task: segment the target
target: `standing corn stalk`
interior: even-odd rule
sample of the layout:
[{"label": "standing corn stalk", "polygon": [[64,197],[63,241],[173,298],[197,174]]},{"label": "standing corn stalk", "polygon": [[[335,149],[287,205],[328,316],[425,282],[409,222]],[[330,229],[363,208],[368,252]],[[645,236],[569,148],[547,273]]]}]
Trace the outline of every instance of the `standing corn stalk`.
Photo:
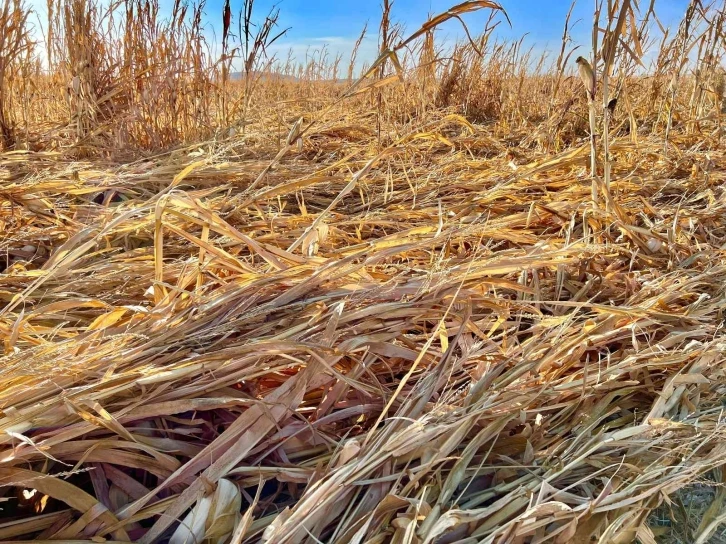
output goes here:
[{"label": "standing corn stalk", "polygon": [[13,117],[11,83],[13,79],[17,79],[15,73],[22,64],[21,59],[24,53],[32,49],[33,44],[30,39],[27,19],[30,12],[25,7],[20,0],[14,0],[5,3],[0,9],[0,148],[9,148],[15,144],[15,123]]},{"label": "standing corn stalk", "polygon": [[[380,26],[380,44],[379,48],[382,53],[388,51],[390,47],[390,20],[392,0],[383,0],[382,15]],[[378,145],[381,146],[381,130],[383,110],[382,99],[382,90],[378,88],[377,95],[377,127]],[[381,82],[385,77],[387,56],[380,64],[377,71],[377,79]]]},{"label": "standing corn stalk", "polygon": [[[601,83],[603,125],[602,129],[603,155],[603,183],[598,179],[596,168],[596,113],[595,98],[597,87],[595,70],[584,57],[578,57],[577,61],[579,72],[587,93],[589,109],[591,156],[592,201],[597,206],[600,190],[604,194],[607,213],[613,212],[611,189],[611,166],[609,132],[609,122],[615,103],[610,96],[610,80],[615,68],[616,54],[621,46],[636,62],[640,63],[639,56],[642,56],[639,33],[631,0],[607,0],[606,25],[604,32],[600,26],[600,16],[603,2],[596,3],[593,30],[593,50],[595,59],[600,58],[602,62]],[[602,47],[598,53],[597,38],[599,32],[603,32]],[[631,46],[627,46],[625,39],[630,36]]]},{"label": "standing corn stalk", "polygon": [[556,76],[547,112],[548,119],[552,118],[555,105],[555,101],[563,79],[567,62],[574,51],[577,47],[566,53],[568,45],[571,41],[569,32],[570,26],[569,24],[572,12],[575,6],[575,1],[573,1],[567,14],[565,21],[563,33],[561,41],[561,48],[555,66]]},{"label": "standing corn stalk", "polygon": [[251,102],[252,94],[257,83],[262,79],[272,63],[267,54],[267,49],[279,39],[286,34],[289,28],[285,29],[273,36],[272,31],[278,26],[279,10],[274,5],[261,24],[257,25],[253,22],[253,12],[254,0],[245,0],[239,16],[239,36],[243,62],[244,78],[244,90],[242,120],[242,131],[245,132]]},{"label": "standing corn stalk", "polygon": [[591,196],[593,204],[597,205],[599,198],[599,183],[596,169],[597,165],[596,134],[596,120],[595,101],[596,81],[594,71],[590,64],[584,57],[581,56],[576,59],[579,73],[585,87],[588,102],[590,133],[590,156],[591,160],[590,173],[592,180],[592,185]]},{"label": "standing corn stalk", "polygon": [[226,0],[223,9],[223,29],[221,66],[222,70],[222,86],[223,90],[222,97],[222,125],[227,126],[229,122],[228,115],[228,85],[231,62],[231,56],[229,50],[229,33],[232,17],[230,1]]},{"label": "standing corn stalk", "polygon": [[676,68],[673,72],[672,78],[668,87],[668,98],[666,107],[667,115],[667,120],[664,139],[664,156],[668,154],[668,145],[673,119],[673,114],[682,71],[688,62],[688,56],[693,46],[698,42],[698,38],[692,40],[691,36],[697,13],[700,3],[698,0],[691,0],[687,9],[684,17],[680,24],[678,34],[676,38],[677,47]]},{"label": "standing corn stalk", "polygon": [[[609,122],[612,109],[610,96],[610,78],[614,71],[616,54],[619,45],[624,44],[623,49],[629,52],[634,60],[640,64],[639,57],[643,54],[637,29],[635,15],[630,0],[622,0],[616,20],[614,17],[619,5],[617,1],[608,0],[607,25],[601,55],[604,63],[602,79],[603,99],[603,147],[604,161],[603,165],[604,187],[608,212],[612,211],[612,201],[610,188],[611,174],[611,166],[609,146]],[[632,47],[626,47],[623,39],[627,34],[628,28]],[[627,20],[631,23],[626,25]]]},{"label": "standing corn stalk", "polygon": [[358,51],[365,37],[367,30],[367,22],[364,26],[362,31],[354,45],[353,49],[351,53],[348,71],[348,85],[352,85],[353,81],[354,74]]}]

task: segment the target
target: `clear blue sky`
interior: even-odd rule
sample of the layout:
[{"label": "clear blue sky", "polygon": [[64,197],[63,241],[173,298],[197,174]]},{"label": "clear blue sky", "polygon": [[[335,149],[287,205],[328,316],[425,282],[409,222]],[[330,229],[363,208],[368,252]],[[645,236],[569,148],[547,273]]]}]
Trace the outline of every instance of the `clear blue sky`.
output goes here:
[{"label": "clear blue sky", "polygon": [[[285,56],[288,49],[292,49],[298,60],[304,60],[305,53],[326,44],[331,53],[342,52],[345,61],[366,20],[369,24],[369,38],[361,49],[361,55],[370,60],[375,57],[378,26],[380,21],[381,5],[380,0],[255,0],[255,10],[260,18],[276,3],[280,10],[280,26],[292,28],[274,50],[280,56]],[[566,14],[570,7],[570,1],[556,0],[502,0],[501,4],[507,12],[512,24],[511,28],[504,22],[499,26],[498,36],[515,39],[527,34],[526,43],[540,49],[558,50]],[[414,31],[430,16],[444,11],[462,0],[393,0],[393,20],[403,24],[409,32]],[[590,40],[594,0],[578,0],[571,19],[572,33],[575,42],[587,48]],[[664,25],[674,25],[681,19],[689,0],[656,0],[656,12]],[[478,34],[483,29],[488,17],[488,10],[467,14],[464,19],[473,35]],[[223,0],[208,0],[206,12],[210,23],[219,28]],[[439,39],[450,41],[463,37],[459,22],[449,22],[437,35]],[[650,0],[640,0],[641,8],[646,10]],[[235,19],[238,12],[233,8]]]},{"label": "clear blue sky", "polygon": [[[279,5],[282,25],[292,27],[290,39],[301,40],[332,36],[353,38],[357,36],[366,20],[374,27],[380,22],[381,4],[378,0],[257,0],[255,4],[256,12],[261,15],[275,5]],[[508,33],[515,37],[528,32],[537,41],[559,40],[566,14],[570,6],[570,1],[554,0],[502,0],[502,4],[511,19],[513,28]],[[393,0],[393,19],[404,23],[410,31],[415,29],[432,14],[438,14],[462,0]],[[656,3],[656,14],[670,20],[683,14],[688,4],[688,0],[661,0]],[[582,19],[580,26],[584,28],[591,25],[593,9],[593,0],[581,0],[576,5],[572,20]],[[473,31],[481,29],[487,17],[487,9],[464,16]],[[210,0],[207,4],[207,15],[221,17],[222,0]],[[648,0],[640,0],[644,10]]]}]

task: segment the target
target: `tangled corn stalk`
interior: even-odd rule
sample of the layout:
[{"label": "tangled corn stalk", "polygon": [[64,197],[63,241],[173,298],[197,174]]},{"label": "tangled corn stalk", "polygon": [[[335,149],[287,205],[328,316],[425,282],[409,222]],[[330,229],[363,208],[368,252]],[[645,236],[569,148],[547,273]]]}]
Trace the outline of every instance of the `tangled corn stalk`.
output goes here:
[{"label": "tangled corn stalk", "polygon": [[[132,52],[115,49],[127,64],[99,62],[85,68],[82,85],[97,81],[112,97],[96,101],[79,143],[76,118],[59,103],[34,104],[23,147],[0,153],[0,339],[0,540],[9,542],[460,543],[707,542],[723,529],[725,352],[726,234],[725,154],[720,146],[720,99],[705,93],[696,108],[691,87],[661,88],[623,68],[617,77],[618,107],[607,113],[606,155],[615,211],[592,206],[588,106],[566,48],[551,73],[516,71],[531,58],[486,36],[457,45],[457,67],[432,44],[436,25],[493,2],[463,2],[425,24],[408,38],[393,40],[350,86],[317,79],[286,79],[292,68],[259,79],[252,103],[225,70],[222,85],[194,94],[214,72],[181,73],[203,57],[178,58],[177,97],[162,85],[152,104],[155,122],[136,102],[160,74],[155,63],[141,68]],[[248,102],[243,133],[220,130],[204,140],[188,108],[199,105],[208,120]],[[682,38],[664,39],[654,78],[673,80],[666,58],[680,58]],[[694,518],[683,523],[679,508],[692,489],[713,486]],[[180,4],[174,28],[197,46]],[[41,95],[60,83],[49,76],[35,85]],[[131,148],[111,149],[121,126]],[[133,44],[146,28],[140,19],[128,29]],[[411,50],[436,67],[417,71]],[[485,81],[498,86],[496,96],[476,94]],[[723,46],[702,48],[717,63]],[[663,122],[659,107],[669,107],[673,122]],[[379,70],[390,59],[394,78]],[[21,104],[14,89],[7,104]]]}]

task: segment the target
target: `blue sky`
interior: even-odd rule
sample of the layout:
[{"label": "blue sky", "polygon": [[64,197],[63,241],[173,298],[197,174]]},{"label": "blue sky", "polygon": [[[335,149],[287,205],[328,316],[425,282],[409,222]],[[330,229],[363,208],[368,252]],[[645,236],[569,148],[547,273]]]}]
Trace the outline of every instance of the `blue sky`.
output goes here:
[{"label": "blue sky", "polygon": [[[368,38],[360,49],[359,58],[364,61],[372,61],[377,55],[377,35],[381,9],[381,0],[255,0],[255,12],[260,19],[276,4],[280,10],[280,27],[291,27],[287,35],[273,48],[273,52],[284,60],[290,50],[298,62],[304,62],[306,55],[325,45],[331,57],[338,53],[343,55],[342,65],[346,67],[354,43],[367,20],[369,26]],[[534,46],[537,53],[545,50],[558,51],[565,17],[570,5],[570,0],[500,0],[512,23],[511,29],[504,21],[497,29],[498,37],[516,40],[526,34],[525,42],[527,46]],[[463,0],[393,0],[393,20],[403,24],[408,32],[413,32],[431,15],[440,13]],[[593,8],[594,0],[578,0],[571,19],[572,34],[575,44],[583,46],[583,52],[589,52]],[[688,4],[688,0],[656,0],[656,12],[664,25],[677,25]],[[210,41],[221,41],[221,14],[224,0],[207,0],[206,11]],[[452,20],[437,33],[437,40],[450,43],[464,36],[459,23]],[[464,19],[474,36],[483,29],[488,17],[488,9],[465,15]],[[46,12],[46,0],[25,0],[41,14]],[[232,0],[234,20],[233,31],[237,28],[236,20],[242,0]],[[173,4],[173,0],[159,0],[163,11],[168,12]],[[650,0],[640,0],[641,8],[646,9]]]},{"label": "blue sky", "polygon": [[[360,56],[369,61],[376,57],[378,25],[380,21],[381,5],[380,0],[255,0],[255,11],[261,18],[274,4],[280,8],[280,26],[292,28],[273,50],[280,57],[286,57],[290,48],[298,61],[303,61],[306,53],[326,45],[331,55],[341,52],[346,66],[352,47],[367,20],[369,27],[368,38],[360,50]],[[560,0],[502,0],[501,4],[507,12],[512,24],[511,29],[504,21],[498,28],[498,35],[503,38],[517,39],[526,34],[525,43],[539,50],[558,50],[565,18],[571,2]],[[393,0],[393,20],[403,24],[409,32],[413,32],[430,16],[444,11],[461,0]],[[575,43],[589,49],[594,0],[578,0],[571,19],[572,33]],[[689,0],[656,0],[656,12],[664,25],[676,25],[685,11]],[[465,15],[465,20],[472,34],[477,34],[483,29],[488,17],[488,9]],[[450,22],[437,33],[438,40],[451,42],[464,36],[459,22]],[[211,25],[218,27],[224,0],[208,0],[206,11]],[[641,7],[646,10],[649,0],[640,0]],[[238,11],[233,7],[234,17]]]}]

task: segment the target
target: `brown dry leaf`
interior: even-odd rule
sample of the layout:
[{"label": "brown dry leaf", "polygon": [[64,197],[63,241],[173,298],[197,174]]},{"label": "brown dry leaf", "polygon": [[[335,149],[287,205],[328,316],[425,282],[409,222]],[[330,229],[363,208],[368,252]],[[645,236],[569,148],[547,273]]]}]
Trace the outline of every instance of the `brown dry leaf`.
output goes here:
[{"label": "brown dry leaf", "polygon": [[336,461],[334,467],[339,467],[344,465],[353,459],[359,454],[361,447],[359,441],[354,439],[345,443],[345,444],[340,452]]},{"label": "brown dry leaf", "polygon": [[113,310],[96,318],[88,327],[88,330],[100,330],[105,329],[114,325],[127,313],[128,309],[121,307]]}]

